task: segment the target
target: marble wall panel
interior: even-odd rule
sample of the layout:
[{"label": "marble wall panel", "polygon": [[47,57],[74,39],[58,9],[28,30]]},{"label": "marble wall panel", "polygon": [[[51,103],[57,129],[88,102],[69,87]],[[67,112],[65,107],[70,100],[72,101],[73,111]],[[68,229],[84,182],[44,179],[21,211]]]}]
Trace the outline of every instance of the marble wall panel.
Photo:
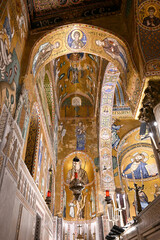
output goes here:
[{"label": "marble wall panel", "polygon": [[5,240],[9,239],[10,228],[12,220],[11,215],[12,217],[14,203],[15,199],[16,191],[16,184],[7,169],[5,169],[2,185],[0,193],[0,238],[1,240]]}]

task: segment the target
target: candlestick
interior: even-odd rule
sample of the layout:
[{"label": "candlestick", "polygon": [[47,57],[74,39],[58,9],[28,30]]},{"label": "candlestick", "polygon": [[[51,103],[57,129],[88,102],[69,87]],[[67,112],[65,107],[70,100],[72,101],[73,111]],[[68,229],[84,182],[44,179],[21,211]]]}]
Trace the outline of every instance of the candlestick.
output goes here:
[{"label": "candlestick", "polygon": [[156,149],[158,149],[157,145],[153,136],[153,133],[149,133],[149,135],[151,138]]},{"label": "candlestick", "polygon": [[118,208],[121,208],[120,203],[120,197],[118,193],[117,196],[117,202]]},{"label": "candlestick", "polygon": [[125,194],[123,194],[123,199],[124,207],[122,208],[126,209],[126,201]]},{"label": "candlestick", "polygon": [[112,195],[112,199],[114,210],[116,208],[115,205],[114,195]]}]

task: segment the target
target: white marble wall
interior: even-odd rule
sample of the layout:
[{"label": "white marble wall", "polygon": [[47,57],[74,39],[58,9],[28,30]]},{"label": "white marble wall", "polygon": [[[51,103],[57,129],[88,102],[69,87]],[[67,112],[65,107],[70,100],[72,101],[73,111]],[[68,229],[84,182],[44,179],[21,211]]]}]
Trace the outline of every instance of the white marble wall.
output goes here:
[{"label": "white marble wall", "polygon": [[33,224],[34,220],[33,217],[23,205],[22,212],[21,220],[20,225],[20,226],[18,239],[21,240],[26,240],[33,239]]},{"label": "white marble wall", "polygon": [[11,175],[7,169],[5,169],[2,184],[0,194],[0,239],[3,240],[9,240],[9,235],[12,221],[12,217],[14,206],[15,199],[16,195],[16,183]]},{"label": "white marble wall", "polygon": [[4,104],[2,112],[0,116],[0,240],[34,240],[36,219],[36,213],[38,212],[41,217],[41,231],[40,240],[56,240],[57,228],[57,218],[53,218],[51,213],[34,181],[21,157],[24,142],[22,136],[20,129],[16,122],[12,117],[5,105]]},{"label": "white marble wall", "polygon": [[130,231],[129,229],[125,231],[122,235],[124,240],[160,240],[160,196],[158,196],[155,200],[150,203],[138,216],[137,219],[137,224],[132,225],[130,228]]}]

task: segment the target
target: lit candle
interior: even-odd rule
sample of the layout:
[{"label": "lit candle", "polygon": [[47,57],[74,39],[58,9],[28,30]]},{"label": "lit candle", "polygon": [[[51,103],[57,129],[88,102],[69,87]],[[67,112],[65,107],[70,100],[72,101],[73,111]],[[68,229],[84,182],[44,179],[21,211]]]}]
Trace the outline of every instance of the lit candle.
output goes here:
[{"label": "lit candle", "polygon": [[111,196],[109,194],[109,190],[106,190],[106,197],[107,197]]}]

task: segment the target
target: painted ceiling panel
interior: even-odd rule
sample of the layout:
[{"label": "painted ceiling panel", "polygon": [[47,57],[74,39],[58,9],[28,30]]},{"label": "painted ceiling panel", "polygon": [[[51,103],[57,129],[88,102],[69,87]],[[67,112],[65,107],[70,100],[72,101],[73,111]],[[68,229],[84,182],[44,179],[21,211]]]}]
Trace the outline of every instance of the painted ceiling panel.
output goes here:
[{"label": "painted ceiling panel", "polygon": [[101,0],[50,0],[27,0],[27,4],[28,8],[30,24],[32,29],[46,27],[46,26],[63,24],[63,22],[69,22],[75,20],[73,19],[90,18],[97,16],[97,17],[110,14],[117,14],[121,9],[122,0],[109,0],[105,1]]}]

